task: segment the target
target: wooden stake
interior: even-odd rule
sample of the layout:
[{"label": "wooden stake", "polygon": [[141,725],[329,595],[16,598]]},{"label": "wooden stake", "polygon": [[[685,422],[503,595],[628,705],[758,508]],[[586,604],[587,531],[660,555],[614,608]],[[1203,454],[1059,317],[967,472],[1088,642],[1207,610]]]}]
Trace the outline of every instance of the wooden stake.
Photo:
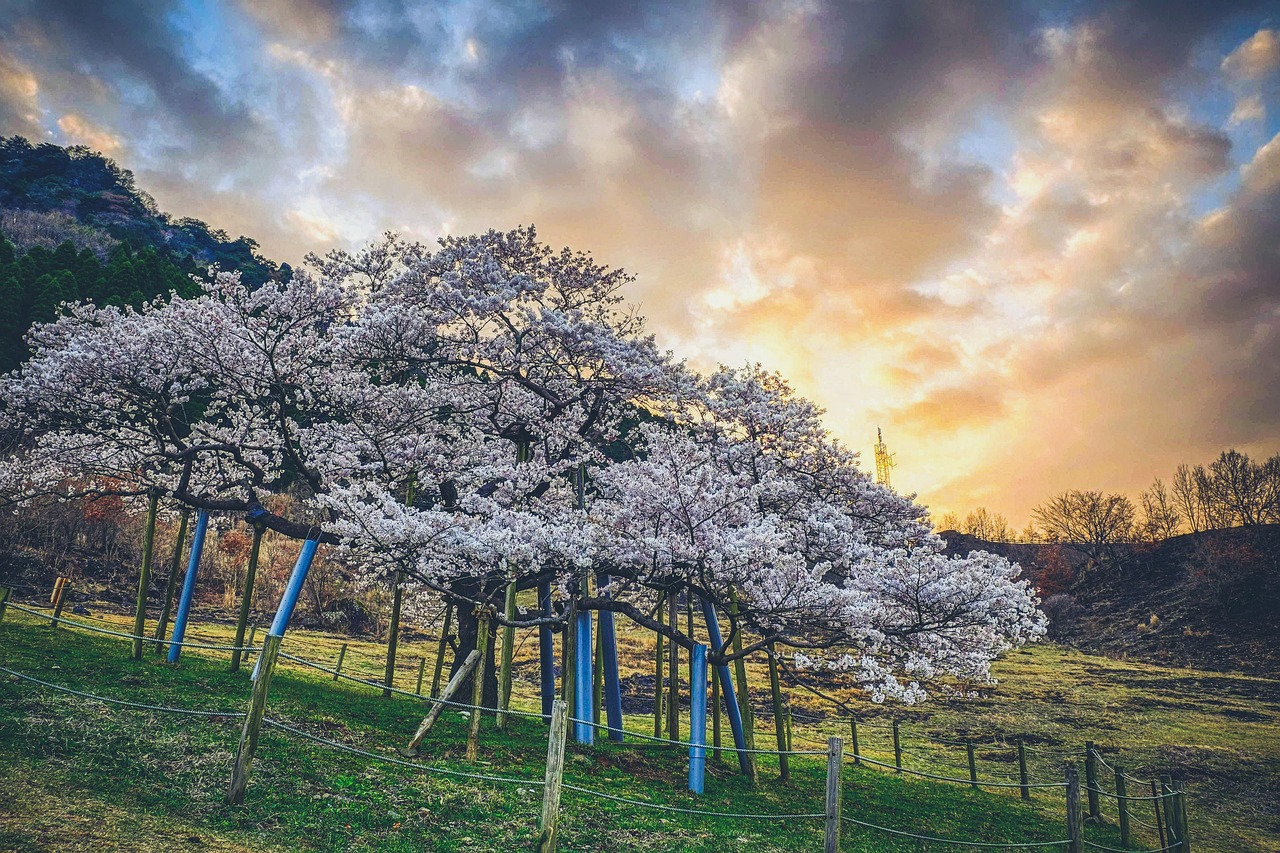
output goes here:
[{"label": "wooden stake", "polygon": [[393,602],[388,635],[383,693],[384,698],[391,697],[394,684],[394,673],[398,642],[398,637],[402,604],[401,573],[397,571],[393,580]]},{"label": "wooden stake", "polygon": [[67,588],[69,587],[69,579],[64,577],[59,577],[56,589],[56,602],[51,621],[51,628],[56,629],[62,614],[66,599]]},{"label": "wooden stake", "polygon": [[840,841],[842,784],[843,738],[831,735],[828,739],[828,753],[825,798],[825,840],[824,849],[825,853],[838,853]]},{"label": "wooden stake", "polygon": [[268,635],[265,641],[257,677],[253,687],[248,711],[239,742],[226,801],[234,806],[242,803],[249,776],[251,764],[256,750],[270,685],[282,638],[277,635]]},{"label": "wooden stake", "polygon": [[[664,636],[660,631],[656,636],[655,668],[654,707],[654,738],[662,738],[663,728],[663,715],[664,691],[663,677],[664,643]],[[664,593],[659,593],[656,611],[657,620],[660,627],[664,624],[664,606],[665,602]]]},{"label": "wooden stake", "polygon": [[1117,763],[1114,767],[1115,784],[1117,793],[1118,820],[1122,847],[1126,848],[1130,847],[1130,827],[1129,802],[1127,796],[1127,781],[1121,764]]},{"label": "wooden stake", "polygon": [[850,722],[852,745],[854,760],[855,765],[860,765],[861,761],[860,756],[859,739],[858,735],[857,720],[851,717]]},{"label": "wooden stake", "polygon": [[1083,815],[1081,807],[1078,770],[1072,765],[1067,765],[1065,770],[1068,847],[1068,853],[1083,853]]},{"label": "wooden stake", "polygon": [[425,671],[426,658],[424,656],[420,658],[420,662],[415,691],[416,695],[421,696],[422,692],[422,688]]},{"label": "wooden stake", "polygon": [[339,678],[347,650],[348,644],[345,642],[341,645],[334,672],[333,679],[336,682]]},{"label": "wooden stake", "polygon": [[[502,638],[502,645],[499,674],[499,705],[496,723],[497,729],[506,729],[512,686],[512,667],[515,637],[515,629],[511,624],[503,625]],[[504,618],[509,623],[515,621],[516,607],[516,582],[513,578],[506,586],[504,601]]]},{"label": "wooden stake", "polygon": [[1174,781],[1173,785],[1176,796],[1179,828],[1179,836],[1181,844],[1181,853],[1191,853],[1191,847],[1189,838],[1185,788],[1183,781]]},{"label": "wooden stake", "polygon": [[439,687],[443,669],[444,660],[450,632],[453,613],[453,603],[446,603],[443,627],[438,646],[431,688],[431,697],[436,698],[439,694]]},{"label": "wooden stake", "polygon": [[155,634],[154,654],[161,654],[164,649],[163,640],[168,627],[182,555],[190,513],[190,509],[185,507],[181,511],[178,533],[171,560],[160,617]]},{"label": "wooden stake", "polygon": [[154,548],[155,528],[159,497],[158,492],[152,491],[149,497],[144,534],[142,560],[139,578],[139,586],[136,599],[132,649],[133,660],[141,660],[145,627],[146,606],[151,578],[152,557]]},{"label": "wooden stake", "polygon": [[[670,740],[680,740],[679,719],[680,715],[679,700],[679,645],[673,641],[669,644],[668,671],[667,735]],[[674,634],[678,627],[678,595],[671,594],[668,601],[669,611],[668,622]]]},{"label": "wooden stake", "polygon": [[406,748],[399,752],[410,757],[416,757],[418,747],[446,707],[445,702],[452,700],[462,685],[477,667],[483,654],[477,649],[470,652],[459,669],[448,682],[443,692],[421,723]]},{"label": "wooden stake", "polygon": [[770,643],[767,648],[769,675],[772,698],[776,740],[778,748],[780,779],[786,782],[789,778],[789,757],[786,753],[786,733],[783,703],[774,644]]},{"label": "wooden stake", "polygon": [[[255,522],[251,525],[253,530],[251,548],[248,558],[245,578],[241,598],[241,602],[233,646],[242,647],[251,608],[252,598],[259,558],[261,543],[265,528],[261,523]],[[241,665],[243,652],[237,647],[232,653],[230,672],[237,672]]]},{"label": "wooden stake", "polygon": [[896,772],[901,772],[903,766],[902,761],[902,752],[900,739],[899,720],[895,719],[892,722],[893,747],[894,745]]},{"label": "wooden stake", "polygon": [[712,688],[713,749],[712,756],[714,761],[719,762],[721,758],[721,697],[719,667],[711,667]]},{"label": "wooden stake", "polygon": [[1086,787],[1088,807],[1088,820],[1095,823],[1101,823],[1099,788],[1097,769],[1097,762],[1095,746],[1093,741],[1086,741],[1085,769],[1086,773]]},{"label": "wooden stake", "polygon": [[[742,646],[742,630],[734,630],[732,645],[734,654],[739,655],[735,661],[735,672],[738,690],[736,696],[738,703],[743,733],[744,749],[755,750],[754,735],[755,731],[754,716],[746,674],[745,657],[741,656]],[[754,752],[745,752],[740,755],[741,763],[745,763],[747,776],[754,785],[758,780],[758,771]],[[736,593],[730,589],[730,612],[733,625],[737,625],[738,606]]]},{"label": "wooden stake", "polygon": [[978,789],[975,753],[975,746],[971,743],[967,743],[966,748],[971,784],[972,789]]},{"label": "wooden stake", "polygon": [[1028,774],[1024,741],[1020,738],[1017,745],[1018,751],[1019,773],[1021,797],[1024,800],[1030,800],[1029,778]]},{"label": "wooden stake", "polygon": [[552,707],[543,799],[539,823],[539,853],[554,853],[558,841],[557,828],[567,730],[568,707],[564,700],[556,700]]},{"label": "wooden stake", "polygon": [[1160,841],[1160,847],[1163,848],[1167,846],[1167,841],[1165,833],[1165,829],[1160,800],[1156,782],[1153,778],[1150,783],[1150,787],[1155,818],[1155,821]]},{"label": "wooden stake", "polygon": [[480,615],[477,624],[477,636],[476,645],[481,654],[473,679],[472,706],[468,736],[466,754],[467,761],[475,761],[478,757],[478,738],[483,700],[484,681],[486,666],[487,648],[490,630],[490,617],[487,611]]},{"label": "wooden stake", "polygon": [[2,620],[7,608],[7,603],[9,599],[11,592],[10,588],[6,587],[0,587],[0,620]]}]

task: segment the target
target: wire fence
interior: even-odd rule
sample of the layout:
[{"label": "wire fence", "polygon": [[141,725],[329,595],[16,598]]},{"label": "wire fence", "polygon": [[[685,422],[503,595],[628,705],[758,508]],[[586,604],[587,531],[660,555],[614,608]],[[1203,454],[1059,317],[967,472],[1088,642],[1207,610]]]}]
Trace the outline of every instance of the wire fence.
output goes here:
[{"label": "wire fence", "polygon": [[[337,751],[424,773],[471,780],[528,787],[544,787],[546,781],[464,771],[400,759],[317,735],[282,720],[263,716],[262,725]],[[831,819],[830,811],[805,813],[726,812],[654,803],[565,782],[563,790],[639,808],[713,818],[776,820]],[[245,719],[246,712],[181,708],[106,697],[51,682],[0,665],[0,672],[40,687],[134,710],[209,718]],[[1071,839],[1024,842],[989,842],[945,838],[880,825],[841,814],[837,820],[869,830],[926,842],[969,848],[1008,849],[1050,848],[1072,844]],[[892,764],[845,750],[839,757],[842,761],[854,756],[859,762],[931,780],[988,788],[1034,790],[1068,788],[1068,782],[1005,782],[949,776],[902,766],[899,758]],[[362,685],[472,712],[494,712],[493,708],[388,687],[385,682],[357,677],[302,657],[280,651],[282,659]],[[93,633],[131,640],[156,642],[155,638],[101,628],[61,616],[57,617],[10,601],[7,606],[35,617]],[[621,731],[624,736],[662,745],[713,751],[714,745],[654,736],[588,720],[569,717],[567,721],[609,731]],[[1083,786],[1085,791],[1121,801],[1166,801],[1182,793],[1172,791],[1152,796],[1111,794],[1092,781]],[[826,755],[828,750],[760,749],[721,745],[718,749],[731,753],[740,752],[802,757]],[[173,644],[205,651],[261,652],[263,647],[180,641]],[[1008,747],[1007,741],[970,742],[921,733],[922,739],[947,746]],[[857,727],[893,731],[898,756],[918,754],[901,748],[901,727],[857,723]],[[1078,839],[1092,849],[1125,853],[1134,848],[1113,848],[1085,839]],[[504,712],[518,717],[546,719],[542,714],[508,707]],[[1115,769],[1095,748],[1085,753],[1115,773]],[[1036,750],[1050,756],[1079,757],[1078,749],[1055,752]],[[832,718],[792,713],[793,717],[831,723]],[[1153,852],[1182,849],[1182,841],[1176,841]],[[1146,824],[1127,810],[1126,814],[1142,826],[1158,829],[1158,825]],[[1147,782],[1122,774],[1138,784]]]}]

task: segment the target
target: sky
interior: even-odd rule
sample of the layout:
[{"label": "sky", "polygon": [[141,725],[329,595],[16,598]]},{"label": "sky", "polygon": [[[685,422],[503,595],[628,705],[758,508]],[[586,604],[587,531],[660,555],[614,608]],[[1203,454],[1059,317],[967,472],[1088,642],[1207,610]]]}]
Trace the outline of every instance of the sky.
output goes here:
[{"label": "sky", "polygon": [[1135,494],[1182,462],[1205,463],[1230,446],[1264,458],[1280,451],[1280,5],[1223,0],[1040,3],[849,0],[842,2],[439,2],[288,0],[165,3],[155,0],[0,0],[0,134],[93,147],[132,171],[164,210],[258,240],[268,257],[297,265],[306,252],[357,246],[390,229],[419,241],[533,223],[546,243],[583,250],[638,277],[628,293],[665,346],[700,368],[761,362],[825,407],[831,431],[861,453],[868,471],[877,426],[896,455],[893,484],[941,513],[987,506],[1021,527],[1035,505],[1070,487]]}]

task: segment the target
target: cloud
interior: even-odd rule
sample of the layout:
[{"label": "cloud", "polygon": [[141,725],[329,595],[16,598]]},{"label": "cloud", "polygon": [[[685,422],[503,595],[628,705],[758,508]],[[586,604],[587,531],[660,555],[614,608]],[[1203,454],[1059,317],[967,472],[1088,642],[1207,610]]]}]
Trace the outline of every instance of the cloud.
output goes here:
[{"label": "cloud", "polygon": [[39,84],[35,75],[0,44],[0,132],[25,135],[35,139],[41,139],[46,133],[41,124],[41,110],[38,102]]},{"label": "cloud", "polygon": [[108,156],[116,156],[121,150],[121,137],[96,126],[84,118],[73,113],[67,113],[58,119],[57,126],[72,144],[87,146]]},{"label": "cloud", "polygon": [[1252,36],[1242,43],[1222,61],[1222,70],[1234,78],[1246,80],[1256,80],[1266,77],[1280,67],[1280,33],[1273,29],[1260,29]]}]

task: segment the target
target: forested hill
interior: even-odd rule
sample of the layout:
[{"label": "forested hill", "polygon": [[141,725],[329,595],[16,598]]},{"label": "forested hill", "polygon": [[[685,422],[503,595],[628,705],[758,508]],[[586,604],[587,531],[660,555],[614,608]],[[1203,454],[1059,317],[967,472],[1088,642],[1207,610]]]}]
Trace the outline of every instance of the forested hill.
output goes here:
[{"label": "forested hill", "polygon": [[175,219],[158,209],[152,197],[136,186],[132,173],[88,148],[37,144],[16,136],[0,139],[0,372],[10,371],[28,356],[23,336],[32,323],[53,319],[59,302],[83,299],[101,304],[134,305],[172,291],[189,296],[197,289],[190,274],[203,274],[213,263],[225,270],[239,270],[246,285],[254,288],[270,278],[288,278],[289,265],[279,267],[258,253],[256,241],[242,236],[234,240],[196,219]]}]

